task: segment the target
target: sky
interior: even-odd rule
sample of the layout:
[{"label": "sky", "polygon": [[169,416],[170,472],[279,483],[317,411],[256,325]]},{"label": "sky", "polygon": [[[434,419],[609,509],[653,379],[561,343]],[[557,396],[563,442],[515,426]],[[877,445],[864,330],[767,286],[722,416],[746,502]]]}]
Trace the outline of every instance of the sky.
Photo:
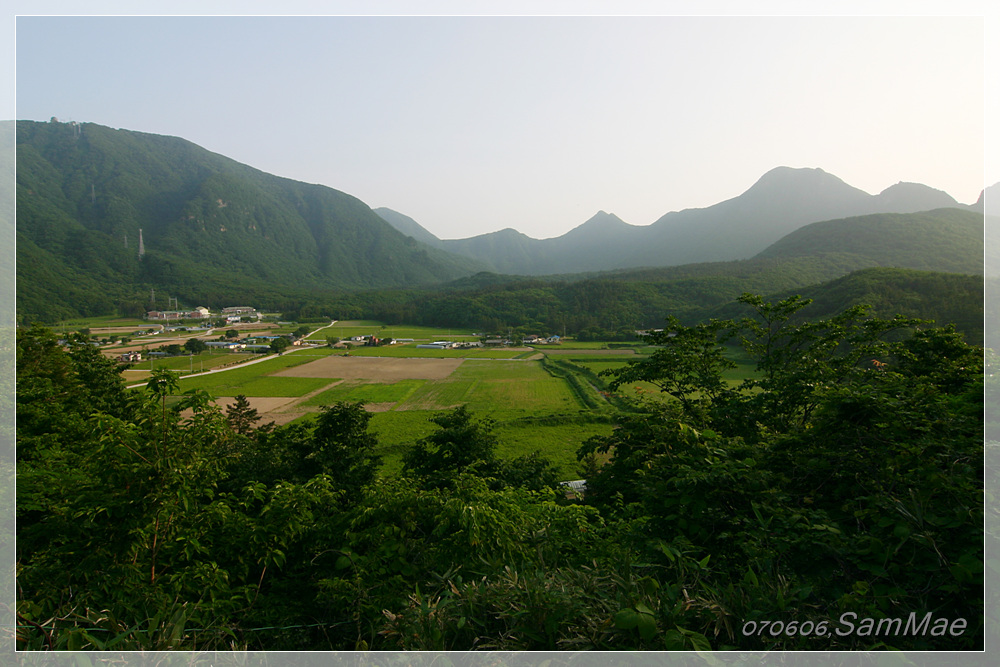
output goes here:
[{"label": "sky", "polygon": [[497,2],[285,2],[274,16],[274,3],[142,2],[146,16],[134,15],[136,3],[90,1],[82,3],[35,1],[4,17],[15,37],[14,100],[2,99],[3,117],[43,121],[54,118],[179,137],[269,173],[328,186],[409,216],[441,238],[463,238],[511,227],[537,239],[561,235],[603,209],[634,225],[648,225],[669,211],[705,207],[739,195],[774,166],[818,167],[873,195],[902,180],[944,190],[962,203],[974,203],[984,187],[1000,181],[997,138],[984,121],[1000,109],[987,65],[997,49],[984,37],[996,23],[984,2],[907,2],[904,16],[899,3],[839,3],[846,15],[789,16],[790,3]]}]

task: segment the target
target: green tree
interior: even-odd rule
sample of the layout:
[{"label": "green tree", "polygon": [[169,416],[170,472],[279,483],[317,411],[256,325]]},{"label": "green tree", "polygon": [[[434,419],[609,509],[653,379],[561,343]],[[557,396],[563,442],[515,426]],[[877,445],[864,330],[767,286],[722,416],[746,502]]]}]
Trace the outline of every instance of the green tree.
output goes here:
[{"label": "green tree", "polygon": [[249,435],[255,428],[261,417],[256,409],[251,407],[246,395],[241,394],[236,396],[233,403],[226,407],[226,418],[229,424],[235,433],[239,435]]},{"label": "green tree", "polygon": [[199,354],[207,349],[207,344],[199,338],[189,338],[184,344],[184,348],[191,354]]},{"label": "green tree", "polygon": [[631,362],[622,369],[604,371],[600,375],[611,375],[615,377],[609,384],[613,391],[623,385],[642,381],[650,383],[679,401],[686,417],[700,423],[705,420],[704,408],[728,388],[721,372],[736,365],[725,356],[722,345],[733,323],[726,321],[715,321],[690,327],[682,326],[676,318],[670,316],[662,332],[650,334],[646,339],[649,344],[659,346],[656,351],[642,362]]},{"label": "green tree", "polygon": [[[683,373],[696,359],[663,365],[659,359],[619,373],[618,378],[662,379],[661,385],[679,400],[638,404],[639,413],[625,416],[611,435],[589,440],[579,451],[580,460],[593,462],[597,453],[609,458],[599,470],[591,470],[585,500],[627,524],[623,538],[640,545],[650,562],[672,568],[687,553],[697,560],[696,577],[685,582],[694,609],[727,609],[731,619],[771,619],[783,609],[796,608],[801,621],[820,622],[850,610],[865,618],[906,617],[913,609],[926,609],[982,627],[982,350],[966,345],[952,328],[920,328],[916,320],[869,318],[861,306],[819,321],[804,321],[797,314],[807,301],[794,297],[772,305],[747,294],[741,300],[754,309],[755,317],[732,323],[729,335],[738,337],[757,362],[757,373],[736,387],[715,392],[716,382]],[[978,630],[957,638],[894,638],[886,642],[894,648],[974,648],[982,643]],[[745,649],[761,645],[731,631],[718,619],[705,622]],[[693,376],[706,390],[692,410],[682,381]],[[831,639],[836,647],[870,646],[870,638]],[[689,347],[688,355],[711,349],[712,337],[702,328],[703,344]],[[739,589],[719,590],[716,583],[741,581]],[[802,640],[781,639],[784,648],[800,646]]]},{"label": "green tree", "polygon": [[323,407],[313,430],[311,451],[304,457],[302,470],[306,477],[322,473],[331,477],[336,488],[355,494],[374,480],[380,461],[375,452],[378,442],[376,437],[369,430],[369,423],[372,415],[364,409],[364,403],[339,402],[332,405]]},{"label": "green tree", "polygon": [[493,433],[494,422],[487,420],[474,420],[466,406],[461,406],[430,420],[441,428],[417,443],[403,457],[404,471],[408,474],[426,478],[433,483],[439,484],[444,483],[455,475],[467,472],[492,470],[496,457],[497,440]]}]

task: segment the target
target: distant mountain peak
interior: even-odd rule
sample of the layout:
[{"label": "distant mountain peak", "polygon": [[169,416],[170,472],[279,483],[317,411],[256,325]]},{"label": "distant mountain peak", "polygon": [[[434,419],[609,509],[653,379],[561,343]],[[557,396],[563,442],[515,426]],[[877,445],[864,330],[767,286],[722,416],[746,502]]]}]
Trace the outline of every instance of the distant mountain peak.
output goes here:
[{"label": "distant mountain peak", "polygon": [[879,207],[887,212],[913,212],[929,210],[940,208],[948,208],[957,206],[958,202],[946,192],[918,183],[900,181],[894,185],[890,186],[874,197]]},{"label": "distant mountain peak", "polygon": [[587,226],[593,227],[596,226],[604,226],[611,225],[615,226],[628,225],[614,214],[608,213],[600,209],[597,213],[576,228],[577,229]]},{"label": "distant mountain peak", "polygon": [[597,244],[604,244],[610,241],[615,236],[626,230],[634,228],[615,215],[600,210],[589,219],[558,238],[564,241],[575,243],[590,242]]},{"label": "distant mountain peak", "polygon": [[772,169],[761,176],[747,192],[751,192],[763,188],[786,187],[795,187],[800,188],[806,185],[815,185],[824,183],[837,184],[843,186],[847,185],[844,181],[820,168],[800,168],[780,166]]}]

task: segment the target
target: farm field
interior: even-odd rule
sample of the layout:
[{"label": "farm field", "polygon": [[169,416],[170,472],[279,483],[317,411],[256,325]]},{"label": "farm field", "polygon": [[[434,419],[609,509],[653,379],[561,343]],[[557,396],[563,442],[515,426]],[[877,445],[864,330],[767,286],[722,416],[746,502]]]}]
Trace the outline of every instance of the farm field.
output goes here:
[{"label": "farm field", "polygon": [[[437,428],[430,420],[441,412],[466,404],[476,419],[489,419],[495,424],[499,455],[510,458],[539,451],[556,465],[563,480],[579,478],[576,448],[590,436],[611,433],[610,408],[595,388],[583,382],[574,388],[565,378],[549,372],[540,360],[543,355],[529,348],[514,350],[416,350],[411,345],[376,348],[356,348],[346,355],[340,350],[324,347],[290,351],[283,355],[215,372],[181,378],[180,390],[200,389],[209,393],[220,407],[228,406],[241,393],[262,416],[262,421],[282,424],[315,417],[322,407],[338,401],[363,402],[372,414],[371,428],[379,438],[384,474],[398,473],[404,451]],[[251,358],[257,355],[225,353],[205,353],[195,356],[152,360],[153,367],[187,371],[193,362],[196,367],[230,363],[236,358]],[[129,381],[149,374],[148,368],[127,374]],[[429,340],[446,338],[440,330],[427,330]],[[581,387],[592,394],[585,402],[580,395]],[[374,357],[359,352],[392,352]]]},{"label": "farm field", "polygon": [[132,318],[113,316],[93,316],[95,317],[80,318],[68,320],[64,320],[54,327],[53,330],[60,333],[87,328],[132,327],[137,328],[144,328],[148,327],[149,323],[141,318]]},{"label": "farm field", "polygon": [[[496,454],[504,458],[512,458],[538,451],[556,466],[561,480],[579,479],[580,464],[576,458],[576,451],[583,442],[593,436],[610,434],[613,428],[609,419],[605,420],[581,412],[538,420],[533,419],[528,412],[511,410],[495,419],[494,433],[499,443]],[[434,432],[437,427],[429,420],[441,411],[392,411],[375,413],[372,418],[371,428],[381,442],[378,453],[383,459],[382,473],[388,475],[398,474],[402,467],[402,456],[413,444]],[[473,410],[473,415],[478,419],[485,417]]]},{"label": "farm field", "polygon": [[[577,354],[572,356],[559,358],[582,367],[597,375],[608,370],[616,370],[624,367],[627,363],[641,359],[646,355],[614,355],[610,354],[603,356]],[[740,385],[745,379],[752,377],[755,371],[755,364],[740,350],[730,347],[727,351],[727,357],[736,364],[736,368],[725,370],[722,374],[723,378],[732,386]],[[659,388],[649,383],[641,382],[622,386],[616,393],[631,398],[639,396],[662,395]],[[610,381],[610,377],[603,377],[604,382]],[[670,400],[669,397],[664,396],[664,400]]]},{"label": "farm field", "polygon": [[377,346],[373,347],[357,347],[350,350],[350,356],[386,357],[439,358],[502,359],[528,358],[539,353],[530,348],[513,348],[493,349],[489,348],[437,349],[418,348],[415,344]]},{"label": "farm field", "polygon": [[259,355],[247,353],[221,352],[204,352],[199,355],[158,358],[150,358],[136,363],[130,368],[122,372],[127,382],[139,381],[148,378],[152,369],[166,369],[185,375],[214,369],[227,364],[236,363],[258,357]]},{"label": "farm field", "polygon": [[430,327],[399,325],[385,325],[378,321],[350,320],[348,321],[338,321],[331,326],[321,325],[322,329],[311,334],[313,340],[324,340],[328,336],[344,339],[357,336],[375,335],[379,337],[402,339],[411,338],[417,341],[424,342],[436,340],[450,340],[455,341],[476,340],[480,339],[472,331],[455,329],[442,329]]},{"label": "farm field", "polygon": [[322,348],[315,350],[304,350],[214,373],[181,378],[181,390],[202,389],[214,397],[243,395],[262,397],[298,397],[322,388],[331,383],[331,378],[289,377],[279,377],[274,374],[283,370],[315,361],[320,358],[330,355]]}]

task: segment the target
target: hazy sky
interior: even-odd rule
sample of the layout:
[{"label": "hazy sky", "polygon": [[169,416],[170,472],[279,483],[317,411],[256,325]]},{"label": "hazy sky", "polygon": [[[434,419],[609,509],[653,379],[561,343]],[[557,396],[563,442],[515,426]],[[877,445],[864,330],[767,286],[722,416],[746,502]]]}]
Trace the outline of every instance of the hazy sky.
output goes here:
[{"label": "hazy sky", "polygon": [[[900,181],[918,182],[946,191],[962,203],[974,203],[983,187],[1000,180],[999,166],[986,160],[987,75],[983,16],[586,16],[21,16],[16,19],[16,118],[72,120],[183,138],[266,172],[341,189],[373,207],[386,206],[410,216],[441,238],[462,238],[511,226],[537,239],[562,234],[603,209],[634,225],[647,225],[669,211],[707,206],[738,195],[774,166],[819,167],[872,194]],[[533,12],[570,7],[643,14],[692,3],[608,3],[456,4],[416,3],[367,3],[399,13],[422,5]],[[23,13],[130,13],[136,3],[37,3],[23,7]],[[199,13],[263,5],[202,2],[196,6],[152,2],[162,11]],[[282,11],[309,14],[342,6],[346,14],[364,11],[357,3],[281,3]],[[920,14],[942,3],[910,3]]]}]

